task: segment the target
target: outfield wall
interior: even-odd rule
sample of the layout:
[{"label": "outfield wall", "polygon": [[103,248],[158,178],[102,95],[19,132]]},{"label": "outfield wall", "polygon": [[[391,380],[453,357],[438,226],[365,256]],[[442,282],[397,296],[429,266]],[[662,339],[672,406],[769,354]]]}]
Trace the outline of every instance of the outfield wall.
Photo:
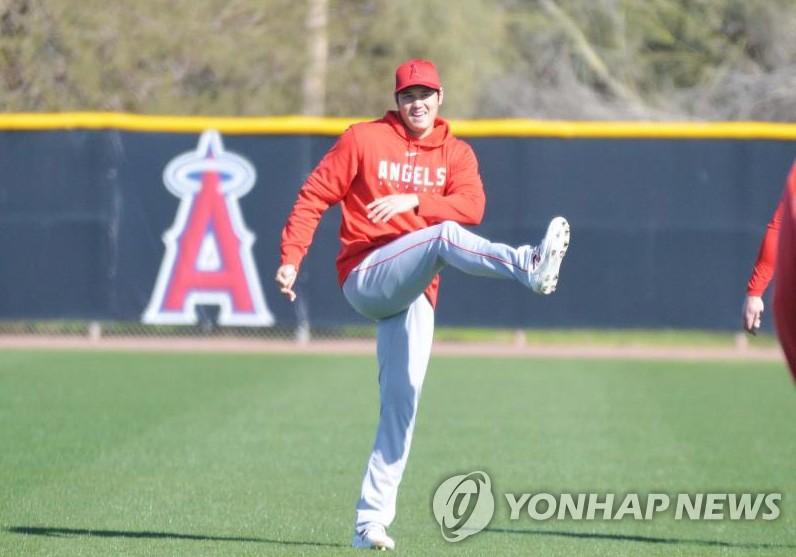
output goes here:
[{"label": "outfield wall", "polygon": [[[296,323],[298,308],[316,325],[364,323],[345,303],[336,284],[334,269],[340,212],[332,209],[323,220],[302,270],[299,292],[305,306],[290,305],[281,298],[272,278],[278,263],[279,234],[302,181],[351,120],[296,118],[187,118],[83,113],[0,116],[0,319],[88,319],[138,322],[148,314],[156,322],[180,323],[185,318],[218,319],[227,311],[229,324]],[[796,125],[747,123],[658,124],[510,121],[453,122],[454,131],[476,149],[487,194],[486,219],[475,231],[495,241],[517,244],[537,241],[551,215],[564,214],[572,223],[572,242],[557,293],[549,298],[534,297],[514,284],[443,271],[437,323],[449,325],[520,327],[627,327],[736,329],[745,286],[764,228],[777,203],[788,170],[796,155]],[[168,267],[169,239],[178,248],[188,235],[176,225],[200,211],[197,192],[209,167],[223,187],[239,188],[223,202],[241,220],[227,223],[214,212],[223,206],[207,200],[211,238],[176,259],[193,258],[192,267]],[[238,276],[223,275],[231,257],[240,257]],[[239,288],[259,289],[262,294],[236,299]],[[217,141],[208,147],[206,130],[218,130]],[[172,169],[170,186],[165,169],[182,155],[182,162]],[[167,285],[181,275],[182,290]],[[152,313],[159,302],[166,311]]]}]

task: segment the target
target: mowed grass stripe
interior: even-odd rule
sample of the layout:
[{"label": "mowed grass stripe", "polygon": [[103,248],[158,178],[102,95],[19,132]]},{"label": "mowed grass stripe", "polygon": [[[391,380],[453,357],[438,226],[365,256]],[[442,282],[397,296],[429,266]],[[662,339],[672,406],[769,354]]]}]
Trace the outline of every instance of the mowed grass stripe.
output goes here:
[{"label": "mowed grass stripe", "polygon": [[[177,555],[348,554],[353,507],[378,415],[375,365],[370,357],[207,354],[161,354],[4,351],[0,370],[0,416],[6,450],[0,454],[0,555]],[[782,516],[774,522],[683,522],[663,516],[652,521],[510,521],[503,492],[638,492],[780,491],[795,494],[793,427],[796,410],[791,382],[782,364],[530,360],[438,357],[432,361],[423,396],[412,456],[399,501],[399,515],[391,531],[406,554],[668,555],[792,554],[796,547],[794,514],[784,503]],[[498,510],[489,530],[453,547],[441,538],[429,506],[434,489],[448,475],[484,469],[492,475]]]},{"label": "mowed grass stripe", "polygon": [[[324,358],[293,359],[216,356],[138,355],[116,356],[106,354],[98,358],[57,355],[38,374],[28,370],[3,376],[20,384],[15,415],[25,414],[28,421],[15,419],[18,443],[25,447],[26,432],[37,431],[43,435],[32,454],[22,449],[28,461],[22,463],[23,476],[31,463],[43,471],[27,481],[36,482],[14,506],[35,517],[48,515],[52,510],[68,509],[66,525],[77,528],[100,523],[110,530],[157,531],[152,525],[182,524],[181,533],[203,533],[245,529],[251,519],[259,530],[272,509],[287,520],[286,508],[301,512],[300,505],[284,506],[283,501],[303,478],[317,476],[320,460],[312,455],[329,442],[328,428],[335,427],[325,416],[328,404],[341,402],[338,389],[356,389],[343,383],[318,385],[317,375],[324,365]],[[358,437],[365,451],[372,427]],[[320,420],[303,415],[320,411]],[[1,468],[11,471],[13,462]],[[345,508],[350,516],[351,500]],[[297,522],[287,522],[288,530]]]}]

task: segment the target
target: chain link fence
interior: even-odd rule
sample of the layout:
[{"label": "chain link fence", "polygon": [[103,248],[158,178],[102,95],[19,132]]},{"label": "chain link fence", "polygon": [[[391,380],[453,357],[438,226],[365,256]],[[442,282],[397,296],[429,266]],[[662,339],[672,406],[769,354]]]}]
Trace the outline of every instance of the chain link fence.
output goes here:
[{"label": "chain link fence", "polygon": [[293,340],[299,343],[306,343],[312,340],[332,340],[336,339],[363,340],[375,338],[375,327],[365,326],[342,326],[332,327],[312,326],[307,322],[300,322],[291,326],[253,327],[239,327],[219,326],[211,321],[203,321],[195,325],[186,326],[152,325],[134,322],[74,320],[0,320],[0,335],[17,336],[80,337],[96,340],[108,338],[134,337],[143,339],[168,338],[277,340],[286,341]]}]

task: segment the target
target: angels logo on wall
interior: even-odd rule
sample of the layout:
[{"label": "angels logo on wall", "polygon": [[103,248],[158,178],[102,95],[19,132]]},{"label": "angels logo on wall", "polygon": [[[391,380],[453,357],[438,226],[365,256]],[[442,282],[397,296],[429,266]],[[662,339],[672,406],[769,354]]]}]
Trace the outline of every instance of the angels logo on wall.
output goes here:
[{"label": "angels logo on wall", "polygon": [[151,298],[142,318],[143,322],[154,324],[197,324],[197,305],[214,305],[219,307],[218,324],[229,326],[273,326],[274,318],[266,305],[252,253],[255,235],[246,228],[238,200],[252,189],[256,178],[255,168],[245,158],[224,150],[220,134],[210,129],[202,134],[196,150],[176,157],[165,167],[163,177],[166,188],[181,200],[174,223],[163,235],[166,250]]}]

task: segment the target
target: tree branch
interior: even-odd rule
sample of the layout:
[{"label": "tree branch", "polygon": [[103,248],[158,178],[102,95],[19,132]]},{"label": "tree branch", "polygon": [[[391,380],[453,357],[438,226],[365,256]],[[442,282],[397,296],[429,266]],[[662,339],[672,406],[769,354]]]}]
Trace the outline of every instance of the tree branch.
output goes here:
[{"label": "tree branch", "polygon": [[564,31],[570,39],[584,61],[597,78],[608,90],[611,94],[620,99],[641,105],[643,102],[640,97],[618,80],[612,76],[606,64],[591,45],[588,39],[578,25],[563,9],[558,6],[554,0],[539,0],[541,7],[562,26]]}]

